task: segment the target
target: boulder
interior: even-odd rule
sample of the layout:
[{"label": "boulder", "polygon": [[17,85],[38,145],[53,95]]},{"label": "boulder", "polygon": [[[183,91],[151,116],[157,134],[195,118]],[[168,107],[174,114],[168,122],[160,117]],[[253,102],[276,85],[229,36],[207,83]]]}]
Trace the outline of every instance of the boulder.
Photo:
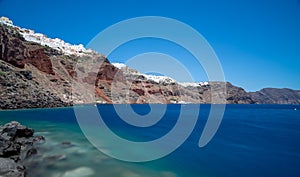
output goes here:
[{"label": "boulder", "polygon": [[20,126],[22,125],[18,126],[17,127],[16,135],[19,137],[29,137],[33,136],[34,132],[34,130],[26,127],[24,126]]},{"label": "boulder", "polygon": [[17,122],[13,121],[0,127],[0,177],[4,176],[7,177],[21,177],[25,176],[25,168],[22,164],[23,160],[37,154],[37,150],[34,145],[45,141],[44,137],[40,136],[33,136],[34,130],[26,127]]}]

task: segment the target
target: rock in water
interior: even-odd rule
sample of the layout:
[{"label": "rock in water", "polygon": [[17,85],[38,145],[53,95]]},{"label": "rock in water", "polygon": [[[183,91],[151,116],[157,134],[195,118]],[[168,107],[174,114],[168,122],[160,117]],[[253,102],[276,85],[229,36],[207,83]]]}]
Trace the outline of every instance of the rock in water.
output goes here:
[{"label": "rock in water", "polygon": [[62,177],[86,177],[90,176],[94,174],[94,170],[90,169],[92,168],[86,167],[81,167],[77,168],[73,170],[65,172]]},{"label": "rock in water", "polygon": [[33,145],[40,142],[44,142],[44,137],[40,136],[33,136],[34,130],[26,127],[17,122],[13,121],[0,127],[0,176],[11,177],[21,177],[25,176],[25,168],[22,164],[23,160],[36,154],[37,154],[37,150]]},{"label": "rock in water", "polygon": [[28,128],[24,126],[21,126],[21,125],[17,127],[17,130],[16,135],[19,137],[29,137],[33,136],[34,132],[33,129]]}]

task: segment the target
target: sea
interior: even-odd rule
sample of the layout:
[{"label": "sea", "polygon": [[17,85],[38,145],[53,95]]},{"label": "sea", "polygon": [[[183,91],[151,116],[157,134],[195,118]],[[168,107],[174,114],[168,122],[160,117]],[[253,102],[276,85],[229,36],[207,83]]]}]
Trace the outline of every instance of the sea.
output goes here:
[{"label": "sea", "polygon": [[[93,145],[81,128],[73,107],[41,109],[7,110],[0,111],[0,123],[4,124],[10,121],[14,120],[35,130],[35,135],[43,135],[47,141],[37,145],[38,153],[25,161],[29,177],[41,176],[46,177],[80,177],[84,176],[97,177],[300,177],[300,105],[226,105],[222,121],[216,133],[209,143],[203,147],[199,147],[199,140],[210,113],[211,105],[182,105],[178,104],[162,105],[154,105],[158,107],[165,107],[165,111],[162,117],[155,124],[147,126],[140,126],[132,125],[122,119],[116,110],[115,105],[101,105],[82,105],[80,109],[88,109],[95,106],[107,126],[115,135],[134,142],[149,142],[168,134],[178,122],[179,115],[184,117],[183,121],[188,120],[193,115],[187,114],[180,114],[184,106],[186,110],[194,110],[199,107],[196,124],[191,131],[189,136],[173,151],[157,159],[143,162],[130,162],[106,155],[112,150],[121,152],[125,149],[135,147],[125,147],[116,142],[113,147],[106,146],[102,149]],[[151,109],[151,105],[118,105],[120,110],[125,112],[130,109],[135,111],[137,115],[155,114],[156,109]],[[151,150],[155,152],[163,150],[181,136],[180,131],[176,137]],[[149,154],[149,149],[139,149],[141,154]],[[107,141],[105,136],[102,136],[103,140],[98,141]],[[129,113],[127,119],[131,118]]]}]

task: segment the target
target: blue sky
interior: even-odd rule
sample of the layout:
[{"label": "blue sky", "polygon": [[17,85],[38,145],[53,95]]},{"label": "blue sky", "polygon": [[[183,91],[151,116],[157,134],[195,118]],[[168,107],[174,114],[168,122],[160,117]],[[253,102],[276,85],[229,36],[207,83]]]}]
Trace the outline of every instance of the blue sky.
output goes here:
[{"label": "blue sky", "polygon": [[[163,16],[173,18],[181,21],[189,25],[194,28],[206,38],[215,51],[219,58],[224,70],[226,80],[244,88],[249,91],[258,90],[264,87],[276,87],[280,88],[287,87],[300,90],[300,0],[249,0],[239,1],[230,0],[226,1],[216,0],[195,1],[186,0],[182,1],[172,0],[160,0],[144,1],[138,0],[118,1],[114,0],[106,1],[93,1],[89,0],[81,1],[72,0],[74,1],[8,0],[0,0],[0,16],[6,16],[13,20],[16,25],[34,30],[38,32],[43,33],[50,37],[57,37],[71,43],[77,44],[81,43],[85,45],[96,35],[101,31],[111,25],[125,19],[141,16]],[[110,61],[126,61],[127,54],[120,54],[111,55]],[[196,80],[201,80],[201,71],[199,75],[195,74]],[[182,61],[189,63],[188,58],[181,58]],[[190,67],[190,71],[197,70],[197,68]]]}]

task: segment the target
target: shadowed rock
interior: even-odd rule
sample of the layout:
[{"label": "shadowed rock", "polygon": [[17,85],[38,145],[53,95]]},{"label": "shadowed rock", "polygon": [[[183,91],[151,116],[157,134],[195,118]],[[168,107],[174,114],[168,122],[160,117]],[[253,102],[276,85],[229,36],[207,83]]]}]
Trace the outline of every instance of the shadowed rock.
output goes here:
[{"label": "shadowed rock", "polygon": [[36,148],[33,146],[37,143],[41,143],[45,141],[44,137],[40,136],[33,136],[34,130],[26,127],[17,122],[13,121],[0,127],[0,176],[11,177],[21,177],[25,176],[25,168],[22,164],[23,160],[32,156],[38,153]]}]

